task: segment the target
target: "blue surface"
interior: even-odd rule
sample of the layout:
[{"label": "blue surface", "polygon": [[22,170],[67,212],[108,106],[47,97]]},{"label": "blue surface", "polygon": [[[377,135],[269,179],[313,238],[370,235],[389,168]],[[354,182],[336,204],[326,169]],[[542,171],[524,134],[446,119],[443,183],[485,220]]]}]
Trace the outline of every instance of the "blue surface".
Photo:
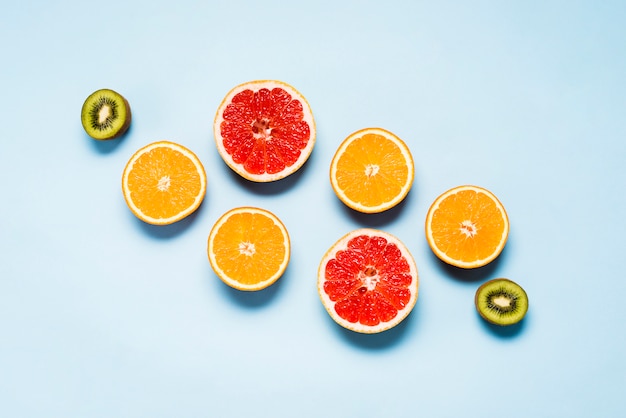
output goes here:
[{"label": "blue surface", "polygon": [[[3,2],[0,6],[0,90],[2,203],[0,217],[0,417],[477,417],[494,414],[510,417],[622,417],[626,376],[624,248],[626,187],[626,2],[617,1],[328,1],[111,1]],[[410,317],[395,329],[374,337],[341,330],[325,312],[316,293],[316,267],[327,248],[346,232],[364,226],[381,228],[400,237],[415,256],[421,279],[419,299]],[[287,81],[307,96],[317,121],[318,139],[310,160],[298,174],[276,184],[258,185],[238,179],[218,157],[211,126],[217,106],[230,88],[244,81],[269,78]],[[359,216],[338,202],[328,182],[328,168],[336,147],[351,131],[376,125],[393,131],[410,145],[417,168],[412,191],[400,207],[382,215]],[[149,227],[132,216],[121,195],[120,178],[125,163],[136,149],[159,138],[176,141],[196,151],[206,167],[209,184],[205,202],[195,215],[170,227]],[[213,223],[226,209],[251,204],[272,210],[284,221],[292,237],[292,260],[285,275],[272,288],[253,294],[230,290],[215,277],[206,258],[206,240]],[[501,257],[483,270],[463,272],[443,266],[429,251],[422,227],[429,204],[444,190],[467,182],[489,188],[503,201],[511,221],[510,239]],[[133,111],[133,125],[124,139],[101,144],[86,136],[78,119],[82,102],[92,91],[107,86],[127,96]],[[507,277],[523,285],[530,297],[530,311],[520,326],[498,330],[485,324],[474,311],[473,296],[479,284],[493,277]]]}]

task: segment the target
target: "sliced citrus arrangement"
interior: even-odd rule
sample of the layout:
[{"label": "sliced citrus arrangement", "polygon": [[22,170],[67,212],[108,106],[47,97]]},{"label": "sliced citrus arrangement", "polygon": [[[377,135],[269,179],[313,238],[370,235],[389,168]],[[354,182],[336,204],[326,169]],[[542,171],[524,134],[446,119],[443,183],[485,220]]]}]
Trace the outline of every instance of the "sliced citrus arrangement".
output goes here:
[{"label": "sliced citrus arrangement", "polygon": [[277,216],[266,210],[253,207],[241,207],[232,209],[224,214],[217,220],[209,234],[207,251],[210,263],[217,276],[226,284],[236,289],[250,291],[256,291],[268,287],[281,277],[286,269],[290,258],[290,239],[286,228]]},{"label": "sliced citrus arrangement", "polygon": [[332,160],[330,168],[330,179],[332,187],[337,196],[344,204],[353,209],[365,213],[377,213],[390,209],[402,201],[410,191],[414,177],[414,165],[412,156],[408,147],[402,140],[389,131],[379,128],[367,128],[353,133],[344,140],[337,150]]},{"label": "sliced citrus arrangement", "polygon": [[206,173],[200,160],[193,152],[181,145],[167,141],[159,141],[145,146],[137,151],[130,159],[126,165],[122,176],[122,185],[123,195],[129,208],[138,218],[147,223],[157,225],[167,225],[181,220],[195,211],[203,201],[206,191]]},{"label": "sliced citrus arrangement", "polygon": [[293,87],[281,81],[269,80],[261,80],[248,82],[235,87],[224,98],[217,111],[214,122],[214,134],[218,152],[227,165],[234,171],[246,179],[257,182],[268,182],[281,179],[297,171],[309,158],[315,143],[316,133],[313,115],[310,107],[304,96]]},{"label": "sliced citrus arrangement", "polygon": [[509,230],[509,222],[507,214],[503,206],[494,194],[483,188],[470,185],[466,185],[453,188],[440,195],[432,204],[427,214],[425,225],[426,239],[434,254],[443,261],[451,265],[462,268],[475,268],[483,266],[494,260],[502,251],[507,241]]},{"label": "sliced citrus arrangement", "polygon": [[350,232],[331,247],[321,261],[318,272],[318,291],[322,302],[331,317],[340,325],[355,332],[366,333],[377,333],[394,327],[407,317],[413,308],[418,296],[418,277],[417,268],[409,251],[399,239],[383,231],[365,228]]}]

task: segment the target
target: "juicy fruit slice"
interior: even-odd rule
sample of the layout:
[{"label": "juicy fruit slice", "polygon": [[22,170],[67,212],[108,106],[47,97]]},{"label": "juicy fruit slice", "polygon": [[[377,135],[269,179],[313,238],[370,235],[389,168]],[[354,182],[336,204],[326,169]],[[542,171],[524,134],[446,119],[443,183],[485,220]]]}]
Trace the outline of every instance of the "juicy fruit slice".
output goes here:
[{"label": "juicy fruit slice", "polygon": [[434,254],[443,261],[451,265],[462,268],[475,268],[483,266],[494,260],[502,251],[507,241],[509,230],[509,222],[507,214],[503,206],[493,193],[481,187],[467,185],[453,188],[440,195],[432,204],[427,214],[425,229],[427,241]]},{"label": "juicy fruit slice", "polygon": [[271,285],[282,276],[288,264],[290,257],[290,241],[287,229],[277,216],[267,210],[251,207],[239,207],[231,210],[222,215],[214,225],[209,235],[207,252],[210,263],[214,271],[223,282],[236,289],[250,291],[261,290]]},{"label": "juicy fruit slice", "polygon": [[123,195],[129,208],[138,218],[147,223],[157,225],[167,225],[183,219],[195,211],[203,201],[206,191],[206,174],[203,166],[197,156],[184,146],[168,141],[160,141],[148,145],[138,150],[130,159],[125,167],[122,178]]},{"label": "juicy fruit slice", "polygon": [[268,182],[281,179],[297,171],[308,159],[315,144],[316,132],[312,111],[305,98],[293,87],[280,81],[263,80],[248,82],[235,87],[226,95],[218,109],[214,123],[214,135],[219,154],[229,167],[244,178],[257,182]]},{"label": "juicy fruit slice", "polygon": [[401,322],[412,311],[418,296],[418,273],[414,260],[408,250],[399,239],[382,231],[371,229],[359,229],[349,233],[331,247],[321,261],[318,272],[318,291],[322,302],[331,317],[340,325],[355,332],[366,333],[376,333],[392,328]]},{"label": "juicy fruit slice", "polygon": [[330,173],[331,184],[338,198],[349,207],[360,212],[369,213],[378,213],[389,209],[395,206],[405,198],[411,188],[414,177],[414,165],[412,156],[408,147],[402,140],[392,133],[380,128],[368,128],[353,133],[344,140],[337,150],[331,162]]},{"label": "juicy fruit slice", "polygon": [[477,291],[475,297],[475,302],[476,308],[481,317],[490,323],[502,326],[506,326],[515,324],[522,320],[526,314],[528,309],[528,298],[526,293],[523,288],[513,281],[503,278],[499,278],[487,282],[480,286]]},{"label": "juicy fruit slice", "polygon": [[107,140],[117,138],[126,132],[131,122],[131,110],[128,102],[121,94],[109,89],[100,89],[91,94],[84,102],[81,111],[81,120],[83,127],[88,135],[95,139],[102,140]]}]

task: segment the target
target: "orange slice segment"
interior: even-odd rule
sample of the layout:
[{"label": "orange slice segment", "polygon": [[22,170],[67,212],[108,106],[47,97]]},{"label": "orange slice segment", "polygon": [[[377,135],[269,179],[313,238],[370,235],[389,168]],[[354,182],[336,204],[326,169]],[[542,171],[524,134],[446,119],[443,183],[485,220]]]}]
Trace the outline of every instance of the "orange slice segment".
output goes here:
[{"label": "orange slice segment", "polygon": [[257,182],[268,182],[278,180],[293,174],[304,164],[309,157],[315,144],[316,131],[312,111],[304,96],[293,87],[286,83],[274,80],[260,80],[245,83],[235,87],[226,96],[218,108],[214,122],[214,135],[219,154],[231,169],[246,179]]},{"label": "orange slice segment", "polygon": [[399,239],[382,231],[364,228],[353,231],[343,237],[330,248],[321,261],[318,272],[318,293],[323,304],[330,316],[340,325],[355,332],[366,333],[378,333],[394,327],[407,317],[415,305],[418,295],[418,277],[417,268],[409,251]]},{"label": "orange slice segment", "polygon": [[338,148],[332,160],[330,170],[330,180],[334,191],[339,199],[350,208],[365,213],[378,213],[389,209],[395,206],[403,200],[409,192],[414,178],[414,165],[412,156],[408,147],[402,140],[389,131],[379,128],[368,128],[353,133],[346,138]]},{"label": "orange slice segment", "polygon": [[122,185],[123,195],[129,208],[138,218],[147,223],[157,225],[167,225],[181,220],[195,211],[203,201],[206,191],[206,174],[203,166],[197,156],[184,146],[168,141],[160,141],[148,145],[138,150],[130,159],[126,165],[122,177]]},{"label": "orange slice segment", "polygon": [[453,188],[440,195],[432,204],[427,214],[425,226],[426,238],[430,247],[437,257],[451,265],[463,268],[475,268],[483,266],[494,260],[502,251],[507,241],[509,230],[509,222],[507,214],[503,206],[493,193],[481,187],[466,185]]},{"label": "orange slice segment", "polygon": [[251,207],[239,207],[231,210],[222,215],[215,223],[209,235],[208,242],[208,258],[215,273],[226,284],[236,289],[250,291],[256,291],[268,287],[281,277],[286,269],[290,258],[290,240],[287,230],[282,222],[272,213],[263,209]]}]

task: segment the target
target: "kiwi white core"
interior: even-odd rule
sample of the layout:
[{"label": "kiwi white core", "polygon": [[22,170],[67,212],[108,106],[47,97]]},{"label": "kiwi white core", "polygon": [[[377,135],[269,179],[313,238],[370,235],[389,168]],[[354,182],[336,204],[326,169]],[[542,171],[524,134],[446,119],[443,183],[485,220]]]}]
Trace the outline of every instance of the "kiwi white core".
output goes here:
[{"label": "kiwi white core", "polygon": [[108,105],[103,105],[99,111],[98,114],[98,120],[99,124],[105,124],[108,118],[112,116],[112,110],[110,106]]},{"label": "kiwi white core", "polygon": [[496,305],[502,308],[510,308],[512,303],[511,299],[505,296],[499,296],[494,298],[493,298],[492,302]]}]

